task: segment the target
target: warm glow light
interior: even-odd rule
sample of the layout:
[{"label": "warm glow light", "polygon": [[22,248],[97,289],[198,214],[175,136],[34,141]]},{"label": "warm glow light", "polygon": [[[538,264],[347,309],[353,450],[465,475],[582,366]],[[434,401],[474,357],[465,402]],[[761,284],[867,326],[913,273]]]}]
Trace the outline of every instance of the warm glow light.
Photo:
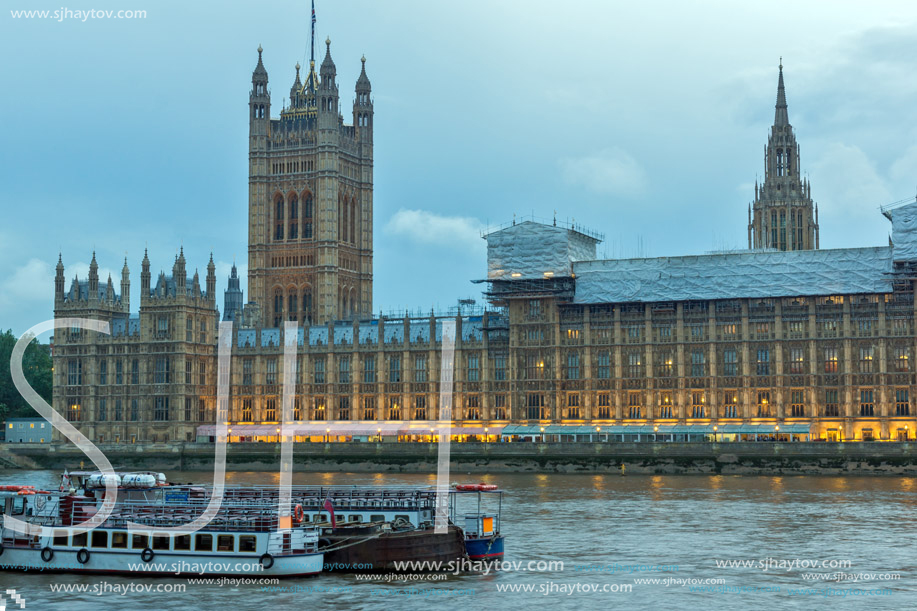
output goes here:
[{"label": "warm glow light", "polygon": [[777,426],[775,426],[775,431],[779,431],[779,425]]}]

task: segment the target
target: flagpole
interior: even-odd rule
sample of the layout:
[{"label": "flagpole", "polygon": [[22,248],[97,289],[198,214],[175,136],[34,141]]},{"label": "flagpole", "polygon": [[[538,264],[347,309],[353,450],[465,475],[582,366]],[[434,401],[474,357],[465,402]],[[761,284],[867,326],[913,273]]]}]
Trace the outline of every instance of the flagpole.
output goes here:
[{"label": "flagpole", "polygon": [[315,58],[314,53],[315,28],[316,18],[314,0],[312,0],[311,7],[311,57],[310,57],[312,65],[314,65]]}]

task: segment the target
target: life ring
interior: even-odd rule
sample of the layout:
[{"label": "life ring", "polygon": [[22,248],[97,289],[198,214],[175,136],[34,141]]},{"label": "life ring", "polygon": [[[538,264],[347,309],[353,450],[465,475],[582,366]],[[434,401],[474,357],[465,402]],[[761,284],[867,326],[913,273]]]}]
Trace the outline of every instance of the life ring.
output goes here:
[{"label": "life ring", "polygon": [[85,548],[81,548],[77,553],[76,557],[77,561],[81,564],[86,564],[89,560],[90,556],[90,552]]},{"label": "life ring", "polygon": [[302,523],[305,518],[304,511],[301,504],[297,504],[294,509],[294,518],[297,523]]},{"label": "life ring", "polygon": [[498,486],[493,484],[488,484],[480,483],[482,484],[478,484],[478,490],[483,491],[493,491],[498,489]]},{"label": "life ring", "polygon": [[149,563],[153,560],[154,554],[153,550],[147,546],[141,553],[141,560],[145,563]]},{"label": "life ring", "polygon": [[479,489],[478,484],[457,484],[453,487],[458,491],[478,491]]},{"label": "life ring", "polygon": [[52,560],[54,556],[54,552],[52,548],[45,546],[41,551],[41,557],[43,561],[48,562]]},{"label": "life ring", "polygon": [[274,564],[274,559],[272,555],[267,552],[260,557],[259,561],[261,565],[264,569],[270,569]]}]

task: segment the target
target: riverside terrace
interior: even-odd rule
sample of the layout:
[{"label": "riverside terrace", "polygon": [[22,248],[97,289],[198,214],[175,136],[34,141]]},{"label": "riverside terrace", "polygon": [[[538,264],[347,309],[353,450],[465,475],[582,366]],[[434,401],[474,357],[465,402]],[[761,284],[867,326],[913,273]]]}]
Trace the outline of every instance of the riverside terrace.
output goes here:
[{"label": "riverside terrace", "polygon": [[[541,426],[518,425],[475,427],[455,427],[450,430],[451,441],[492,443],[523,442],[716,442],[767,441],[804,442],[811,440],[809,428],[806,424],[770,425],[766,424],[730,425],[702,425],[551,425]],[[286,432],[296,443],[385,442],[438,443],[441,437],[439,423],[394,425],[390,423],[368,424],[363,427],[356,427],[351,423],[329,423],[306,425],[288,425]],[[227,436],[229,443],[279,443],[284,438],[276,424],[258,427],[243,427],[243,434],[238,434],[238,427],[228,427]],[[203,426],[198,429],[198,442],[214,442],[216,438],[216,426]]]}]

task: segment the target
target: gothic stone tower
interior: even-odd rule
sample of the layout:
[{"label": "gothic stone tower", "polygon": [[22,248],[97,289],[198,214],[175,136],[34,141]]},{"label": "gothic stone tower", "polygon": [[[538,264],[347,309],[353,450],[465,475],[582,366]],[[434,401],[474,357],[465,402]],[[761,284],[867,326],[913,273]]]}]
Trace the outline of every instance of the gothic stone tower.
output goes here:
[{"label": "gothic stone tower", "polygon": [[335,65],[331,57],[329,38],[319,75],[312,59],[304,84],[300,79],[300,65],[296,65],[296,77],[290,91],[289,104],[282,109],[279,119],[271,119],[268,76],[262,61],[262,47],[252,79],[250,99],[249,258],[249,299],[261,305],[264,326],[279,326],[287,319],[309,325],[368,316],[372,311],[372,153],[373,107],[370,84],[364,64],[355,88],[352,125],[345,125],[341,112]]},{"label": "gothic stone tower", "polygon": [[765,154],[765,177],[762,185],[755,184],[755,201],[749,208],[748,243],[750,249],[806,250],[819,248],[818,210],[811,197],[810,182],[800,176],[799,150],[794,131],[788,120],[788,115],[781,61],[779,68],[778,88],[774,124],[771,129]]}]

